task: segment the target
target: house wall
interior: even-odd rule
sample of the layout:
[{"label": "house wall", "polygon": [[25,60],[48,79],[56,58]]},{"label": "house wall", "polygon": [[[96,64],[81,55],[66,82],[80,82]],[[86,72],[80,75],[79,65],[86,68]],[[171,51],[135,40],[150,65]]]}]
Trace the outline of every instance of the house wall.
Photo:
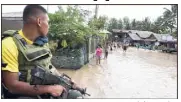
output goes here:
[{"label": "house wall", "polygon": [[1,31],[3,32],[7,30],[18,30],[22,28],[23,26],[23,21],[21,20],[11,20],[3,19],[2,17],[2,25],[1,29],[2,27]]},{"label": "house wall", "polygon": [[[112,36],[113,41],[116,41],[123,42],[125,38],[125,36],[128,37],[128,34],[126,33],[113,33]],[[118,37],[119,38],[115,38],[116,34]]]}]

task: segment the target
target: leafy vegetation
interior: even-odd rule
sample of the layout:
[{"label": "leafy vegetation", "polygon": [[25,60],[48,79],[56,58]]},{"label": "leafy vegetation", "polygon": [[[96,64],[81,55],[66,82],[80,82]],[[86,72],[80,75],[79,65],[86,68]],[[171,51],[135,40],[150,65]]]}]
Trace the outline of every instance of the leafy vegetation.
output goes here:
[{"label": "leafy vegetation", "polygon": [[[58,48],[79,48],[86,42],[88,37],[94,36],[103,37],[100,33],[99,35],[99,30],[104,29],[105,27],[106,22],[108,18],[105,16],[101,16],[97,19],[98,18],[93,18],[89,20],[88,24],[86,24],[86,18],[89,16],[90,12],[91,11],[84,10],[80,8],[80,7],[76,5],[77,6],[68,6],[66,10],[65,10],[60,6],[58,6],[59,10],[56,12],[52,14],[49,14],[50,22],[49,21],[50,27],[49,36],[50,40],[52,40],[56,41]],[[53,46],[55,46],[54,44]]]},{"label": "leafy vegetation", "polygon": [[85,18],[88,14],[88,12],[79,8],[78,6],[68,6],[66,11],[64,11],[59,5],[59,10],[53,14],[49,14],[50,22],[50,31],[49,38],[52,40],[59,40],[60,43],[57,44],[61,45],[62,44],[61,40],[62,41],[66,42],[69,47],[74,47],[78,45],[83,44],[85,40],[85,37],[91,34],[92,33],[90,28],[84,24]]},{"label": "leafy vegetation", "polygon": [[112,18],[109,20],[108,29],[110,32],[113,29],[121,29],[132,30],[136,30],[151,31],[156,33],[163,34],[169,33],[176,37],[177,35],[177,12],[178,10],[177,5],[171,5],[171,9],[164,8],[165,11],[164,11],[162,15],[157,18],[154,22],[151,22],[149,17],[145,17],[145,19],[141,21],[139,21],[135,19],[134,19],[130,22],[129,18],[128,17],[124,17],[122,21],[122,19],[117,20],[116,18]]}]

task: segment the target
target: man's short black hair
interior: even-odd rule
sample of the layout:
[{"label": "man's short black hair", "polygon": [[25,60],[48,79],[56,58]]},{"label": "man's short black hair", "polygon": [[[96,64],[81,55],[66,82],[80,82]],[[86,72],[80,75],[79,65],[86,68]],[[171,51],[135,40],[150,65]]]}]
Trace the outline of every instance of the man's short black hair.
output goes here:
[{"label": "man's short black hair", "polygon": [[35,16],[39,14],[40,13],[47,13],[46,9],[39,5],[33,4],[32,5],[28,5],[24,8],[23,15],[23,22],[26,23],[28,22],[28,18],[31,16]]}]

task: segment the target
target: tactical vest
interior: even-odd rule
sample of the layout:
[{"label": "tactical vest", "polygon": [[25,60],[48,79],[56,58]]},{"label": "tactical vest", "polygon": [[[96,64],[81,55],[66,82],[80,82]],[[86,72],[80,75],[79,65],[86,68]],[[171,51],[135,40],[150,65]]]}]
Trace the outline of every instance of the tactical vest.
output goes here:
[{"label": "tactical vest", "polygon": [[[27,44],[24,38],[16,32],[10,36],[14,38],[13,39],[18,49],[19,54],[18,55],[18,59],[19,67],[18,65],[19,71],[19,80],[22,81],[26,82],[30,82],[30,77],[31,79],[30,73],[32,68],[35,68],[35,66],[40,66],[46,70],[48,72],[50,72],[50,69],[54,66],[51,63],[51,61],[52,55],[48,45],[48,43],[47,43],[42,46],[31,44]],[[8,34],[5,34],[6,38],[7,37],[6,35]]]}]

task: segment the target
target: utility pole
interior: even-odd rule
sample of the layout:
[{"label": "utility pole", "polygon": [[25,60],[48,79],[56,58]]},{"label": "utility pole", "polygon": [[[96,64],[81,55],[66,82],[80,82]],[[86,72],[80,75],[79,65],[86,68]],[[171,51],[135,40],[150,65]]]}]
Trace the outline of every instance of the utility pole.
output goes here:
[{"label": "utility pole", "polygon": [[49,5],[47,5],[47,13],[49,13]]},{"label": "utility pole", "polygon": [[[94,19],[97,19],[98,14],[98,10],[99,6],[97,4],[95,7],[95,12]],[[98,44],[99,40],[97,37],[97,35],[95,40],[94,38],[94,48],[96,48],[97,44]],[[94,49],[94,50],[95,50],[96,49]]]},{"label": "utility pole", "polygon": [[99,5],[96,5],[95,10],[95,16],[93,17],[97,18],[98,14]]}]

